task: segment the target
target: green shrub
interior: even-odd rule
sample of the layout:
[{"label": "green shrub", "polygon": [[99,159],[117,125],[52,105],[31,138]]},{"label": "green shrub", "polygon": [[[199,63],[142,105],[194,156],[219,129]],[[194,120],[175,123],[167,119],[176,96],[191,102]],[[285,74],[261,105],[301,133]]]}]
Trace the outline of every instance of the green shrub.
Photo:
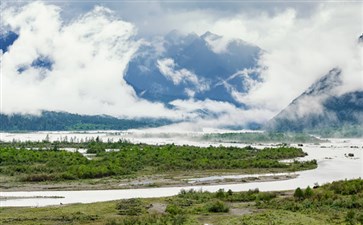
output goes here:
[{"label": "green shrub", "polygon": [[277,196],[276,193],[272,192],[261,192],[257,194],[256,199],[256,200],[265,201],[269,201]]},{"label": "green shrub", "polygon": [[313,196],[313,191],[310,187],[309,185],[305,190],[304,195],[305,198],[309,198]]},{"label": "green shrub", "polygon": [[146,212],[146,208],[143,203],[142,200],[136,198],[132,198],[130,199],[124,199],[117,203],[116,208],[118,210],[118,214],[123,215],[129,215],[131,216],[140,215]]},{"label": "green shrub", "polygon": [[52,181],[57,180],[57,177],[53,175],[47,174],[41,173],[43,174],[33,174],[25,176],[22,180],[24,181],[31,182],[35,182]]},{"label": "green shrub", "polygon": [[224,202],[219,200],[216,200],[208,204],[207,205],[207,211],[210,212],[216,213],[221,212],[229,212],[229,208]]},{"label": "green shrub", "polygon": [[146,214],[148,215],[134,216],[127,216],[121,219],[117,220],[112,220],[107,223],[107,225],[180,225],[187,224],[188,218],[187,216],[182,214],[180,215],[172,215],[166,214],[162,215],[158,214]]},{"label": "green shrub", "polygon": [[174,204],[168,204],[165,211],[170,214],[175,215],[177,215],[183,213],[183,209],[181,207]]},{"label": "green shrub", "polygon": [[223,199],[224,199],[226,194],[224,190],[225,189],[219,189],[215,194],[216,198]]},{"label": "green shrub", "polygon": [[295,191],[294,193],[294,197],[299,200],[305,199],[304,198],[304,193],[300,188],[299,186]]}]

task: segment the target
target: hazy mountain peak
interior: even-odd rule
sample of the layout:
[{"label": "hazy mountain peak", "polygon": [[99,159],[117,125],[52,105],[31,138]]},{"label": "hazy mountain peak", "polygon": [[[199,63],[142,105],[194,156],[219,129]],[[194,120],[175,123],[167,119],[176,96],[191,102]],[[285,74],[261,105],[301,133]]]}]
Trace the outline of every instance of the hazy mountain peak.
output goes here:
[{"label": "hazy mountain peak", "polygon": [[[164,37],[163,48],[159,55],[142,53],[145,52],[155,52],[153,44],[139,50],[138,54],[130,63],[125,76],[126,81],[134,88],[138,96],[153,101],[157,101],[165,103],[180,99],[185,100],[191,98],[198,100],[202,100],[209,99],[219,101],[228,102],[239,106],[244,105],[235,99],[231,92],[233,90],[243,93],[247,90],[244,78],[239,76],[229,80],[229,77],[237,72],[247,68],[253,68],[258,67],[257,62],[261,49],[255,46],[249,45],[234,45],[233,48],[229,48],[229,41],[221,36],[208,32],[200,36],[194,33],[186,34],[173,30]],[[215,85],[224,81],[225,85]],[[211,88],[201,88],[205,86]]]},{"label": "hazy mountain peak", "polygon": [[13,32],[9,31],[9,32],[2,34],[0,34],[0,51],[1,49],[3,53],[5,53],[11,45],[15,42],[19,35]]},{"label": "hazy mountain peak", "polygon": [[363,43],[363,32],[358,39],[359,44],[360,43]]},{"label": "hazy mountain peak", "polygon": [[341,85],[342,84],[341,75],[341,69],[337,68],[333,68],[335,69],[330,70],[328,74],[324,76],[310,86],[303,94],[304,95],[314,96],[322,94],[328,94],[335,88]]},{"label": "hazy mountain peak", "polygon": [[193,32],[191,33],[185,34],[179,31],[174,29],[165,35],[164,38],[165,41],[169,42],[169,44],[188,44],[196,39],[200,38],[197,34]]},{"label": "hazy mountain peak", "polygon": [[202,35],[200,37],[205,40],[207,39],[208,40],[216,40],[222,38],[222,36],[215,34],[209,31],[206,32]]},{"label": "hazy mountain peak", "polygon": [[335,92],[335,88],[342,85],[341,76],[342,72],[339,68],[334,68],[327,74],[311,85],[305,92],[295,99],[290,104],[271,120],[269,122],[265,128],[276,131],[306,131],[321,134],[339,130],[343,132],[352,132],[356,135],[363,134],[363,129],[357,124],[361,124],[363,120],[363,91],[349,92],[339,96]]}]

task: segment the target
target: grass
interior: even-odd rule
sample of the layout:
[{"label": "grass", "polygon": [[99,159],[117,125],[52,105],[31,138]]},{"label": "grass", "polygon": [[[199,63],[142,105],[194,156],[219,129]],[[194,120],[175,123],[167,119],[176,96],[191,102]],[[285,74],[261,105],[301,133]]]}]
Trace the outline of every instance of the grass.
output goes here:
[{"label": "grass", "polygon": [[[135,224],[144,225],[148,224],[163,225],[183,224],[187,225],[196,224],[231,225],[263,225],[267,224],[286,225],[296,224],[303,225],[345,224],[352,225],[363,224],[363,181],[362,179],[335,182],[313,189],[311,194],[306,194],[306,189],[301,189],[305,194],[298,198],[291,192],[261,192],[254,190],[243,192],[219,191],[215,193],[196,191],[183,191],[176,196],[164,198],[157,198],[113,201],[87,204],[78,204],[37,208],[0,208],[0,224],[7,224],[25,225],[34,224],[101,224],[116,225]],[[157,205],[164,205],[167,210],[158,210],[151,212],[152,208]]]}]

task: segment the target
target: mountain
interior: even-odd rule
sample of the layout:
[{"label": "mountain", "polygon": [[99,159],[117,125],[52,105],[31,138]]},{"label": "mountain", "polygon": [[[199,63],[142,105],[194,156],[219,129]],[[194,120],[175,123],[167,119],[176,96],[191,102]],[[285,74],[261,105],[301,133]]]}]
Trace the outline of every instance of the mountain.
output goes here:
[{"label": "mountain", "polygon": [[257,64],[257,60],[261,52],[260,48],[237,39],[228,41],[222,37],[212,33],[208,32],[200,36],[194,33],[185,35],[176,31],[172,31],[162,38],[152,41],[147,45],[143,45],[129,64],[128,69],[124,77],[127,82],[136,90],[138,96],[153,101],[163,102],[167,104],[176,99],[186,99],[193,98],[199,100],[211,99],[213,100],[230,102],[238,106],[244,105],[231,96],[231,91],[246,92],[248,87],[244,84],[251,80],[259,81],[258,73],[256,72]]},{"label": "mountain", "polygon": [[360,34],[360,37],[358,39],[358,43],[363,43],[363,32],[361,36]]},{"label": "mountain", "polygon": [[93,116],[74,114],[62,112],[57,112],[43,111],[40,116],[16,114],[8,115],[0,114],[0,131],[52,131],[75,130],[122,130],[138,128],[155,127],[169,124],[172,122],[164,119],[121,119],[109,116],[101,115]]},{"label": "mountain", "polygon": [[18,37],[19,36],[15,33],[10,31],[9,32],[1,34],[0,35],[0,48],[4,54],[7,51],[9,46],[11,46]]},{"label": "mountain", "polygon": [[336,95],[336,89],[342,84],[341,77],[342,70],[336,68],[331,71],[313,84],[307,90],[294,100],[283,110],[270,121],[266,124],[266,129],[271,131],[286,132],[307,132],[327,136],[362,136],[363,134],[363,105],[363,91],[357,91],[345,93],[341,95]]}]

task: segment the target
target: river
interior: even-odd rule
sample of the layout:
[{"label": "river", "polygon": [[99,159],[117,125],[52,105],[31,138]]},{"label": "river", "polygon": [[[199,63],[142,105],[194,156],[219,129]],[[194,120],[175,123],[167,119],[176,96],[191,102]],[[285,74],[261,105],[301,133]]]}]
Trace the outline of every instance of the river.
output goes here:
[{"label": "river", "polygon": [[[314,186],[316,184],[322,184],[338,180],[363,177],[363,139],[329,139],[329,142],[318,144],[304,144],[303,149],[309,155],[298,160],[305,160],[316,159],[318,163],[318,168],[313,170],[297,172],[298,177],[287,180],[229,184],[207,185],[184,187],[171,187],[151,188],[137,189],[103,190],[62,191],[0,192],[0,207],[14,207],[18,206],[31,207],[38,207],[52,205],[79,203],[88,203],[121,199],[134,198],[140,198],[163,197],[175,195],[182,189],[201,189],[207,191],[214,192],[222,188],[226,190],[230,189],[233,191],[244,191],[257,188],[261,191],[267,191],[290,190],[300,187]],[[155,139],[149,138],[149,140],[135,140],[138,142],[146,142],[151,144],[158,143],[192,144],[202,146],[208,146],[216,143],[208,143],[184,141],[180,139]],[[38,136],[36,138],[27,133],[25,138],[32,140],[36,140],[40,138],[44,138],[44,134],[34,134]],[[224,145],[245,146],[242,144],[220,143]],[[223,179],[223,177],[215,178],[200,178],[203,179]],[[12,137],[6,138],[20,138],[12,133]],[[255,145],[259,147],[271,146],[272,145]],[[353,153],[353,157],[347,155]],[[227,176],[227,178],[233,178],[233,176]],[[94,136],[103,135],[91,134]],[[110,138],[106,135],[102,137]],[[235,175],[240,177],[247,176]],[[256,175],[247,175],[251,177]]]}]

